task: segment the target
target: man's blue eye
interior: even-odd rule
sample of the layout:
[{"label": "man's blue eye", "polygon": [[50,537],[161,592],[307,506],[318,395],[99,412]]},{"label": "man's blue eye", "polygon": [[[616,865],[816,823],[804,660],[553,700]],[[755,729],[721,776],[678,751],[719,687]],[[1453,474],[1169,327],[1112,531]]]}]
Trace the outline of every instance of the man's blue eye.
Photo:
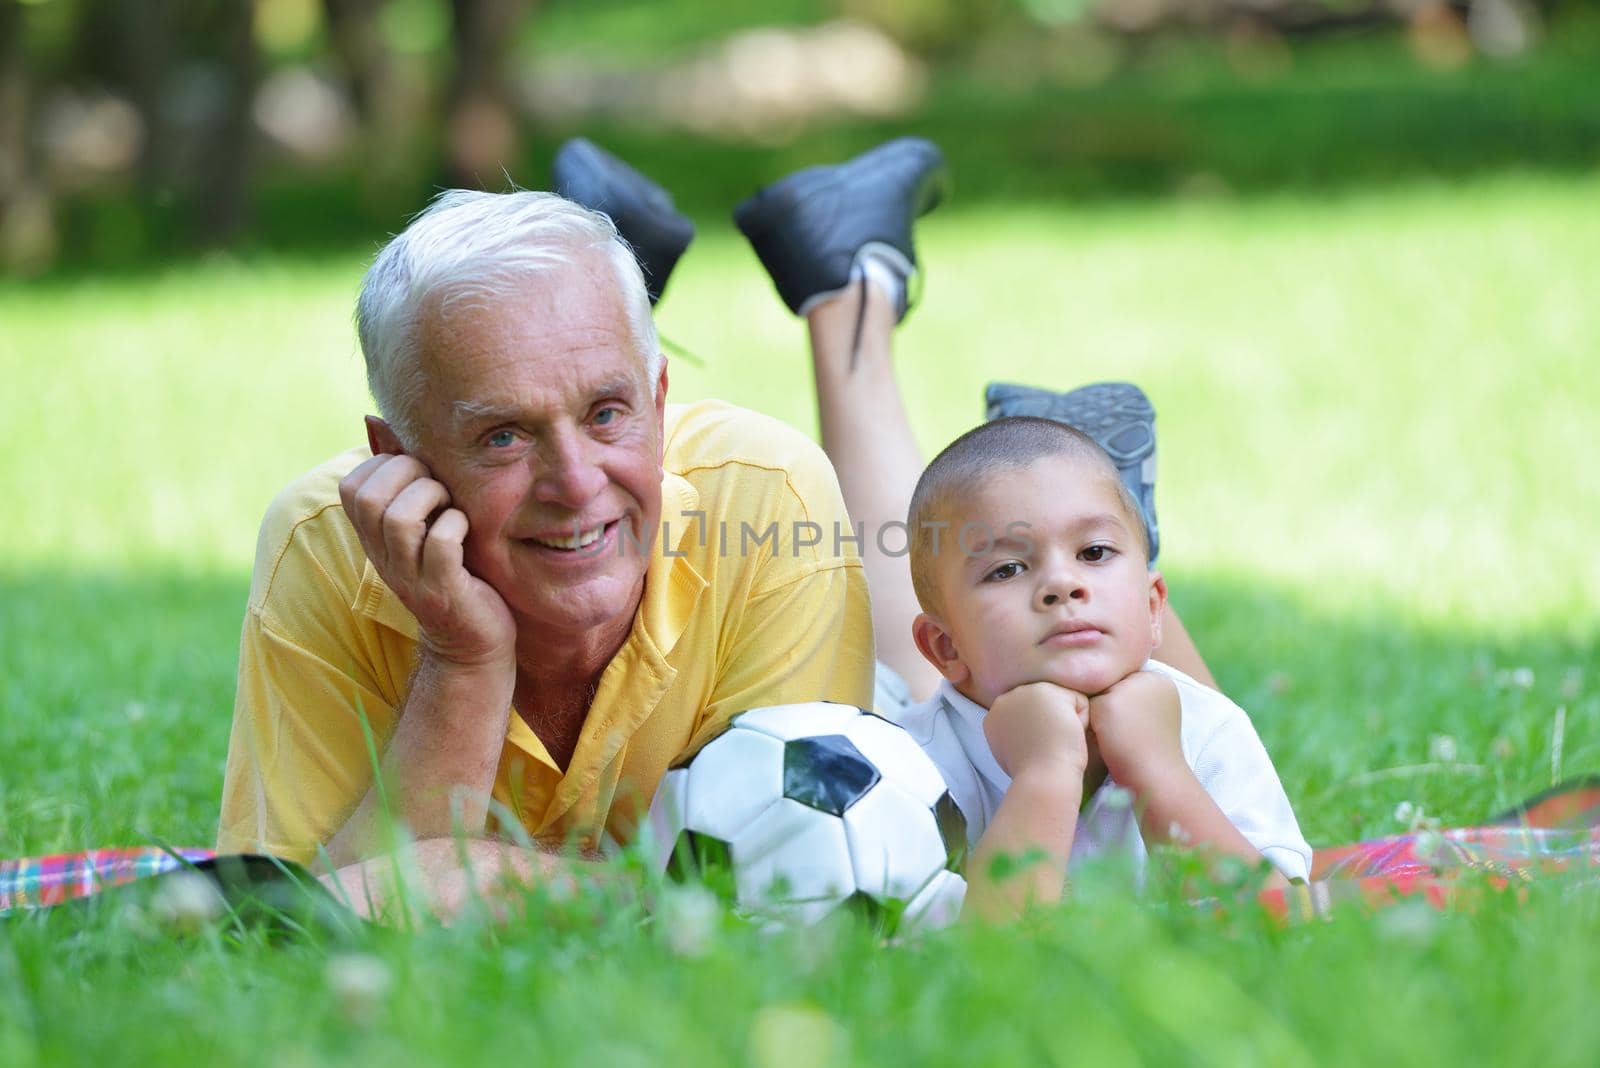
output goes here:
[{"label": "man's blue eye", "polygon": [[599,425],[606,425],[614,421],[614,417],[619,414],[618,409],[611,407],[601,409],[595,416],[594,421]]},{"label": "man's blue eye", "polygon": [[508,430],[501,430],[493,433],[488,440],[489,444],[493,447],[498,448],[505,448],[511,446],[515,440],[514,434]]}]

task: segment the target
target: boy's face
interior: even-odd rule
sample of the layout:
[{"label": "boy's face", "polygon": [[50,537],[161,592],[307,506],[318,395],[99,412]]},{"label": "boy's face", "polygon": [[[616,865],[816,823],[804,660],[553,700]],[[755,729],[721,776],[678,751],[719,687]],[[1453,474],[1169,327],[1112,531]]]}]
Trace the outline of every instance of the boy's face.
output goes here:
[{"label": "boy's face", "polygon": [[1030,682],[1049,681],[1092,697],[1139,669],[1159,641],[1166,591],[1160,574],[1149,569],[1133,518],[1127,514],[1110,472],[1087,460],[1053,455],[1025,467],[999,470],[974,492],[944,533],[933,567],[942,604],[918,617],[914,632],[920,650],[959,691],[985,707],[1008,690]]}]

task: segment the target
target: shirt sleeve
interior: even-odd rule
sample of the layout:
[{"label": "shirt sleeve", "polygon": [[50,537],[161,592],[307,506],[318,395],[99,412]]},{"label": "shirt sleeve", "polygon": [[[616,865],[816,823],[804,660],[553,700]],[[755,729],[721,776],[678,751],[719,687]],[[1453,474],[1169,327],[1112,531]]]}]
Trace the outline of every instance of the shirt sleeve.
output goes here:
[{"label": "shirt sleeve", "polygon": [[263,853],[307,863],[365,795],[374,778],[374,762],[394,722],[395,708],[353,670],[342,670],[293,639],[269,629],[256,612],[248,613],[241,638],[239,679],[224,784],[217,848],[222,853]]},{"label": "shirt sleeve", "polygon": [[733,716],[755,707],[826,700],[871,709],[874,664],[869,602],[863,570],[855,561],[818,568],[773,589],[754,595],[744,604],[738,626],[722,660],[722,666],[690,748],[696,748],[722,730]]},{"label": "shirt sleeve", "polygon": [[357,619],[352,603],[359,574],[358,565],[324,517],[286,527],[269,512],[258,553],[255,579],[241,634],[238,678],[217,839],[218,852],[262,852],[303,862],[311,859],[356,807],[373,782],[375,762],[394,727],[399,690],[409,670],[384,643],[380,628]]},{"label": "shirt sleeve", "polygon": [[1308,879],[1312,852],[1302,834],[1284,789],[1266,750],[1247,715],[1239,710],[1219,723],[1195,757],[1194,768],[1198,779],[1229,820],[1262,855],[1289,879]]},{"label": "shirt sleeve", "polygon": [[[755,707],[826,700],[871,709],[875,663],[870,604],[858,547],[834,469],[819,446],[797,430],[769,417],[715,404],[702,409],[703,439],[696,447],[719,477],[704,484],[701,506],[718,522],[732,527],[728,553],[717,552],[718,584],[727,590],[716,650],[716,672],[689,743],[690,752],[720,732],[733,716]],[[745,526],[773,542],[745,544]]]}]

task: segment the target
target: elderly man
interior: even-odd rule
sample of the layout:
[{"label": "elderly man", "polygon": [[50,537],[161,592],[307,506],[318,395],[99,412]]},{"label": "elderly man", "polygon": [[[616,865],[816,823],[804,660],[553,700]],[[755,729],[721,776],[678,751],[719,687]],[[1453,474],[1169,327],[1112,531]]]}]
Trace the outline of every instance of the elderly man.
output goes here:
[{"label": "elderly man", "polygon": [[[668,369],[658,346],[648,295],[639,265],[607,217],[549,193],[446,193],[383,250],[367,274],[356,312],[370,385],[383,418],[367,418],[368,447],[337,456],[290,484],[271,505],[262,526],[242,641],[236,706],[223,799],[218,849],[348,865],[385,850],[389,821],[401,820],[418,840],[524,831],[540,845],[588,848],[629,838],[665,769],[751,706],[822,699],[868,706],[873,692],[873,649],[864,575],[832,467],[812,441],[777,421],[719,403],[667,405]],[[862,228],[880,222],[844,208],[829,228],[791,231],[791,269],[824,289],[841,254],[847,272]],[[855,176],[870,208],[906,233],[936,159]],[[589,172],[628,209],[625,170]],[[459,878],[453,850],[428,852],[441,879]],[[772,204],[768,226],[782,232],[796,205]]]}]

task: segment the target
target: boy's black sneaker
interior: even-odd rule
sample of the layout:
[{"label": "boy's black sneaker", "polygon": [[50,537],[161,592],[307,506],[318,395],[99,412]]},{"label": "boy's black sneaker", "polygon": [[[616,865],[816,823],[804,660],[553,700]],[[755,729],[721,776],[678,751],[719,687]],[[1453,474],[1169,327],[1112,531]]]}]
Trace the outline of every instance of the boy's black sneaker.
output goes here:
[{"label": "boy's black sneaker", "polygon": [[1156,467],[1155,410],[1145,394],[1132,383],[1110,382],[1090,385],[1064,393],[1005,383],[991,383],[985,389],[986,419],[1008,416],[1033,416],[1051,419],[1078,429],[1096,441],[1110,456],[1141,511],[1150,547],[1149,558],[1153,564],[1160,548],[1154,498]]},{"label": "boy's black sneaker", "polygon": [[919,138],[897,138],[843,163],[802,169],[763,188],[737,207],[732,218],[751,244],[788,308],[802,316],[819,300],[842,290],[849,284],[859,256],[876,255],[908,281],[898,311],[902,318],[911,305],[909,284],[917,268],[911,228],[915,219],[936,207],[945,193],[947,171],[942,153],[933,143]]},{"label": "boy's black sneaker", "polygon": [[693,238],[694,224],[676,209],[673,199],[662,187],[616,157],[583,138],[574,138],[561,145],[552,164],[553,188],[557,194],[610,217],[625,241],[631,246],[641,266],[652,306],[658,301],[673,268]]}]

